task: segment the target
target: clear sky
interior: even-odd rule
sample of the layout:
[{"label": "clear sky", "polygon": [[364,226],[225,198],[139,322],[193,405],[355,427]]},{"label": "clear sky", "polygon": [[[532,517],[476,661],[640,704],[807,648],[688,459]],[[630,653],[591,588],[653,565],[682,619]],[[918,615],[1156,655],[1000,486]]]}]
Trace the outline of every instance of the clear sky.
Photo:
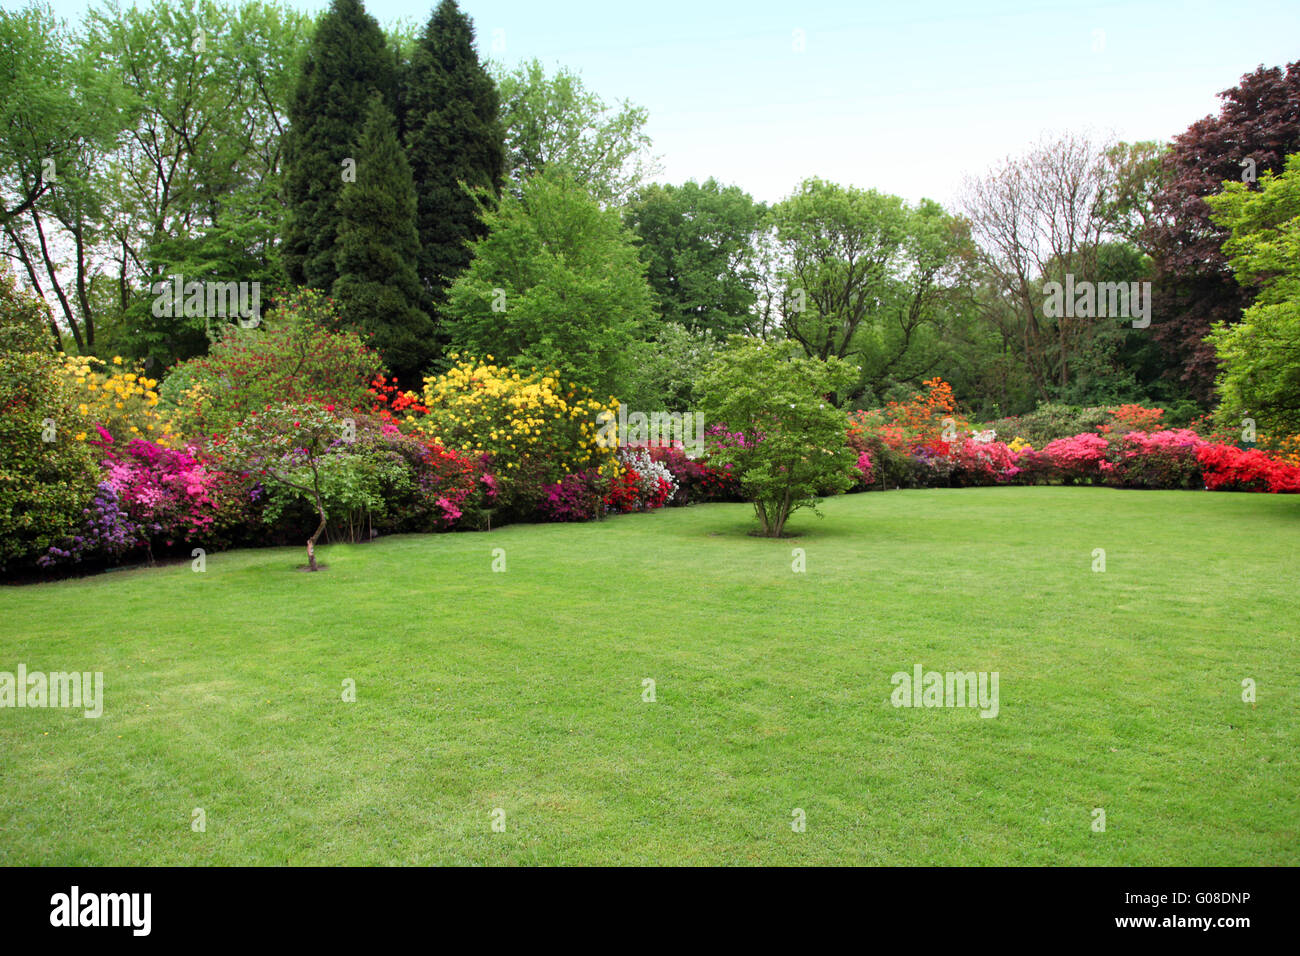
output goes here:
[{"label": "clear sky", "polygon": [[[579,71],[587,85],[609,100],[628,99],[650,109],[649,127],[668,182],[714,177],[740,185],[764,201],[778,200],[808,175],[951,203],[964,175],[980,173],[998,159],[1020,151],[1040,136],[1068,129],[1127,139],[1167,139],[1219,106],[1215,95],[1261,63],[1273,67],[1300,58],[1300,0],[1132,0],[1092,3],[1063,0],[891,0],[776,2],[760,0],[460,0],[475,22],[482,54],[510,63],[533,57]],[[434,0],[367,0],[366,7],[384,25],[398,18],[425,20]],[[78,20],[86,0],[53,0],[57,13]],[[323,10],[328,0],[297,0],[299,9]]]}]

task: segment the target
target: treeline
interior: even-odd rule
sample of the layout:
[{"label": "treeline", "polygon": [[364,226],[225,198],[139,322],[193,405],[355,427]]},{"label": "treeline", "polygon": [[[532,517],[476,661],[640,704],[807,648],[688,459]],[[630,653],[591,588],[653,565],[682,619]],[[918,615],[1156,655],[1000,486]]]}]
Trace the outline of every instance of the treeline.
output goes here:
[{"label": "treeline", "polygon": [[[865,409],[913,394],[924,380],[945,379],[976,419],[1022,414],[1045,402],[1084,406],[1137,402],[1166,407],[1171,422],[1187,421],[1230,393],[1236,414],[1293,401],[1294,383],[1269,390],[1215,379],[1261,354],[1230,331],[1252,307],[1287,368],[1289,288],[1273,281],[1295,263],[1271,261],[1286,183],[1266,210],[1251,204],[1300,148],[1300,64],[1256,70],[1222,95],[1223,107],[1167,144],[1099,142],[1069,135],[1044,140],[967,183],[957,209],[809,178],[771,207],[719,180],[660,185],[641,107],[604,101],[569,70],[484,63],[476,51],[473,25],[452,0],[444,0],[421,29],[383,29],[357,0],[337,0],[315,21],[274,2],[98,7],[71,29],[39,6],[0,15],[0,241],[15,274],[51,305],[51,345],[74,352],[147,358],[160,371],[203,352],[222,334],[256,334],[210,314],[155,316],[153,288],[160,281],[259,282],[267,306],[297,285],[332,295],[344,323],[364,332],[406,387],[447,368],[455,352],[495,356],[521,369],[545,368],[639,408],[693,407],[702,368],[731,335],[793,339],[810,359],[842,358],[860,370],[836,402]],[[1124,311],[1047,307],[1047,284],[1134,289]],[[1213,207],[1226,180],[1247,194]]]}]

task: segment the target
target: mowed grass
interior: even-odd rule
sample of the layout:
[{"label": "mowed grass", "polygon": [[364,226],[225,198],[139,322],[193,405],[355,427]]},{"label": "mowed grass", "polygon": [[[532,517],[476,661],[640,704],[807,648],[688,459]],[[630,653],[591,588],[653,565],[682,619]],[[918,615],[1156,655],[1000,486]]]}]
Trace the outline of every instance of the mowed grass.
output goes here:
[{"label": "mowed grass", "polygon": [[[697,506],[585,525],[511,526],[485,534],[406,536],[321,549],[328,571],[305,575],[295,548],[209,555],[205,574],[183,564],[0,590],[0,671],[102,670],[106,680],[104,715],[96,721],[66,710],[0,709],[0,864],[1300,864],[1300,644],[1300,498],[1050,487],[856,494],[826,502],[824,520],[801,514],[783,542],[750,537],[751,509],[738,505]],[[1000,711],[893,708],[892,673],[925,669],[1000,672]],[[1244,678],[1257,682],[1258,703],[1242,702]],[[806,572],[792,572],[792,548],[806,552]],[[505,549],[506,572],[492,572],[494,548]],[[1106,572],[1092,571],[1094,548],[1105,548]],[[191,829],[194,808],[206,812],[206,833]],[[341,700],[346,679],[356,681],[356,703]],[[806,811],[806,832],[792,830],[794,809]],[[1105,832],[1093,832],[1094,808],[1105,809]],[[655,680],[655,703],[643,701],[644,679]]]}]

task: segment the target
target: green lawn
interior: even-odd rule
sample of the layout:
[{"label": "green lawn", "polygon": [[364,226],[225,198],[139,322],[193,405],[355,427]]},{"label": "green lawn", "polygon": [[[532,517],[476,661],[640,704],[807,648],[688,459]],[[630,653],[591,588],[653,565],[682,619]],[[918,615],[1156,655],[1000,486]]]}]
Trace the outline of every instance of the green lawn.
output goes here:
[{"label": "green lawn", "polygon": [[[58,709],[0,709],[0,864],[652,864],[1300,864],[1300,600],[1300,497],[1048,487],[872,493],[829,500],[824,521],[801,514],[786,541],[754,539],[746,505],[697,506],[585,525],[510,526],[487,534],[408,536],[321,549],[328,571],[304,575],[299,549],[212,554],[202,575],[183,564],[0,590],[0,671],[102,670],[107,691],[102,719]],[[1000,672],[1000,714],[984,720],[976,710],[891,707],[892,673],[925,669]],[[1242,679],[1257,681],[1258,704],[1242,702]],[[806,550],[806,573],[791,572],[794,547]],[[1106,549],[1106,573],[1092,572],[1093,548]],[[792,809],[806,811],[807,832],[792,832]],[[190,829],[193,808],[206,811],[206,833]],[[493,548],[505,549],[506,573],[492,572]],[[1106,832],[1093,832],[1093,808],[1106,810]],[[643,678],[656,681],[656,702],[643,702]],[[493,808],[505,810],[505,832],[492,831]],[[356,681],[357,702],[341,701],[347,678]]]}]

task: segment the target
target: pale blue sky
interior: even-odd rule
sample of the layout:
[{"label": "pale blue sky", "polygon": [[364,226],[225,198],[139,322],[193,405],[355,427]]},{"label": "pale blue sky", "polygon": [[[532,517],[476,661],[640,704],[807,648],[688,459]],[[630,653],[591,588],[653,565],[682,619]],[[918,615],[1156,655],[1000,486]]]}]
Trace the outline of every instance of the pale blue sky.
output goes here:
[{"label": "pale blue sky", "polygon": [[[1300,3],[1295,0],[1163,0],[1087,3],[1048,0],[934,0],[930,3],[730,0],[662,0],[643,4],[604,0],[462,0],[461,6],[474,18],[482,53],[510,63],[533,56],[574,69],[606,99],[627,98],[650,108],[649,128],[669,182],[716,176],[771,202],[811,175],[918,198],[954,199],[964,174],[977,174],[1002,157],[1019,151],[1043,134],[1072,129],[1128,139],[1168,138],[1218,107],[1215,94],[1261,63],[1271,66],[1300,58]],[[405,0],[369,0],[366,8],[384,24],[401,17],[423,22],[434,3]],[[86,7],[85,0],[54,0],[59,14],[75,21]],[[300,9],[321,10],[328,0],[299,0]],[[795,30],[802,31],[803,49],[797,51]]]}]

